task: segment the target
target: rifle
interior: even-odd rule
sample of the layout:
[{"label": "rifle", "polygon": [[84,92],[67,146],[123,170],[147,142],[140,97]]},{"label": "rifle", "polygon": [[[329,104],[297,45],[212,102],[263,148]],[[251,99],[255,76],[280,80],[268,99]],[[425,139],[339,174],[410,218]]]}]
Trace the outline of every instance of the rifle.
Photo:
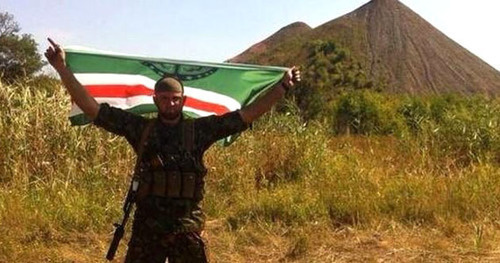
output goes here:
[{"label": "rifle", "polygon": [[121,239],[123,238],[125,230],[125,226],[128,220],[132,207],[136,200],[137,192],[139,188],[140,177],[141,173],[140,165],[142,157],[144,150],[144,145],[152,127],[155,121],[151,119],[146,125],[145,129],[142,133],[137,149],[137,156],[136,163],[134,171],[134,175],[125,200],[123,207],[123,213],[124,213],[121,224],[115,223],[113,224],[115,228],[114,235],[107,253],[106,259],[110,261],[114,259],[115,254]]},{"label": "rifle", "polygon": [[128,220],[137,193],[139,182],[137,179],[133,179],[126,197],[123,207],[123,212],[124,214],[122,219],[121,224],[115,223],[113,224],[115,228],[114,235],[107,253],[106,259],[110,261],[114,259],[115,254],[121,239],[123,238],[125,230],[125,226]]}]

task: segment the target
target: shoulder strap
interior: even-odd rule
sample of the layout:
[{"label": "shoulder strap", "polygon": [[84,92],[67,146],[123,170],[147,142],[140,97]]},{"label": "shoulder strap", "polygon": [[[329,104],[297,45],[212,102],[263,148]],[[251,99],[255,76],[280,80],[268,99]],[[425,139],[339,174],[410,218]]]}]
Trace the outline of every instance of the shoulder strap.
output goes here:
[{"label": "shoulder strap", "polygon": [[139,165],[141,161],[143,153],[144,153],[145,143],[150,133],[152,128],[154,125],[156,119],[151,119],[150,121],[149,119],[141,135],[141,137],[137,146],[137,156],[135,168],[136,172],[139,167]]},{"label": "shoulder strap", "polygon": [[195,138],[194,133],[194,120],[187,120],[183,121],[182,129],[183,145],[184,149],[189,153],[193,151],[194,147],[194,142]]}]

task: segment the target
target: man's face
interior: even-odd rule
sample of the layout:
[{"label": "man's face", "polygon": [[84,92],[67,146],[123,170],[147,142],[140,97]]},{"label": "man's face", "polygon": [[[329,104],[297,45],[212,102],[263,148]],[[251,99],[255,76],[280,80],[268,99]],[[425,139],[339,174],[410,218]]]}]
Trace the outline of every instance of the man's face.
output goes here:
[{"label": "man's face", "polygon": [[155,92],[154,97],[153,95],[154,102],[158,109],[159,114],[163,119],[170,120],[174,120],[179,117],[182,112],[182,109],[184,105],[185,99],[182,92],[174,91],[161,91],[159,92]]}]

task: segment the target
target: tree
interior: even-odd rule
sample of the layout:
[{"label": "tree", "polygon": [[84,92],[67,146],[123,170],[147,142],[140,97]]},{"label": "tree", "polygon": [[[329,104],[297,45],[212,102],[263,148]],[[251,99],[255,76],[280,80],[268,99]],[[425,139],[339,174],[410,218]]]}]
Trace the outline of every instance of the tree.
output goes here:
[{"label": "tree", "polygon": [[308,52],[306,63],[303,67],[304,82],[301,84],[308,88],[300,89],[295,89],[295,95],[299,108],[302,108],[305,119],[311,119],[327,117],[331,115],[331,102],[340,93],[363,89],[373,89],[373,84],[366,76],[361,65],[351,57],[349,51],[338,46],[334,41],[328,40],[316,40],[305,44]]},{"label": "tree", "polygon": [[30,34],[25,34],[19,35],[20,29],[19,24],[14,20],[14,16],[6,12],[0,12],[0,77],[3,81],[10,82],[21,77],[25,77],[30,76],[41,69],[44,64],[41,59],[41,55],[37,51],[37,44]]}]

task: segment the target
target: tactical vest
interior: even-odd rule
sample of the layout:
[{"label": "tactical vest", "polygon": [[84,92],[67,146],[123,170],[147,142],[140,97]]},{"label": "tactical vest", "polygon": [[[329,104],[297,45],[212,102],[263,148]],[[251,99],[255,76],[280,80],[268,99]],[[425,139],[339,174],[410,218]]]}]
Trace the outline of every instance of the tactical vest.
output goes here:
[{"label": "tactical vest", "polygon": [[198,202],[203,199],[204,183],[204,178],[206,174],[206,170],[200,162],[202,160],[197,160],[193,154],[195,147],[195,141],[194,120],[183,120],[180,125],[182,125],[181,140],[180,147],[176,153],[170,153],[166,154],[157,152],[143,158],[141,165],[140,179],[140,183],[138,191],[138,200],[148,195],[176,199],[186,199]]}]

